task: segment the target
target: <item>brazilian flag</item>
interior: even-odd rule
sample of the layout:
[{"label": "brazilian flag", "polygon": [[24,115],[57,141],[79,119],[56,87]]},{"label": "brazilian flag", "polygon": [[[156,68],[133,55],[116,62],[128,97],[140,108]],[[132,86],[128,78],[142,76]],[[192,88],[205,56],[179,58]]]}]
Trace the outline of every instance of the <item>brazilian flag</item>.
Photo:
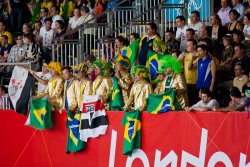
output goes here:
[{"label": "brazilian flag", "polygon": [[32,15],[31,22],[31,27],[33,28],[34,27],[34,23],[39,19],[41,7],[42,0],[39,0],[35,5],[34,11]]},{"label": "brazilian flag", "polygon": [[148,99],[147,97],[148,106],[146,111],[152,114],[158,114],[170,111],[179,110],[181,110],[182,109],[178,101],[176,100],[175,99],[175,94],[174,89],[169,89],[168,91],[161,94],[149,94]]},{"label": "brazilian flag", "polygon": [[33,126],[34,128],[42,130],[46,128],[50,128],[52,127],[51,112],[51,106],[49,102],[45,100],[39,99],[35,99],[31,101],[30,107],[29,122],[30,120],[29,125]]},{"label": "brazilian flag", "polygon": [[147,57],[146,67],[148,68],[150,75],[150,81],[153,86],[156,86],[158,81],[159,81],[159,79],[157,73],[158,71],[162,66],[160,62],[161,60],[165,55],[161,54],[160,54],[149,49]]},{"label": "brazilian flag", "polygon": [[132,68],[135,64],[135,62],[139,49],[140,38],[137,39],[130,44],[127,48],[127,51],[126,56],[130,59],[131,69],[134,69]]},{"label": "brazilian flag", "polygon": [[80,135],[79,131],[81,119],[81,113],[80,109],[75,115],[71,110],[68,110],[67,124],[68,132],[67,146],[66,153],[75,152],[85,149],[86,145],[86,142],[80,140]]},{"label": "brazilian flag", "polygon": [[114,111],[118,111],[123,110],[124,104],[122,93],[122,91],[119,84],[118,85],[118,81],[117,77],[114,77],[113,80],[113,87],[111,95],[110,108],[110,109]]},{"label": "brazilian flag", "polygon": [[124,133],[124,141],[123,150],[123,154],[130,156],[131,156],[134,149],[138,149],[141,148],[141,127],[140,114],[141,114],[139,110],[135,110],[134,112],[125,112],[125,114],[122,121],[122,125],[125,126]]}]

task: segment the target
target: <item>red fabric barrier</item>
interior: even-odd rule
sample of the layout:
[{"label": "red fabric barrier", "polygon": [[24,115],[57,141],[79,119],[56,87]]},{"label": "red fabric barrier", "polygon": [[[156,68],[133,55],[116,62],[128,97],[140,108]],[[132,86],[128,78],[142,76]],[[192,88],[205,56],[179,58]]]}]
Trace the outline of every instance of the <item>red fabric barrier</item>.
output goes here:
[{"label": "red fabric barrier", "polygon": [[[77,153],[65,154],[67,137],[66,120],[67,113],[63,112],[62,114],[54,113],[53,118],[54,125],[52,129],[40,131],[24,125],[27,117],[23,116],[12,111],[0,111],[1,132],[0,147],[0,167],[7,167],[15,166],[22,167],[45,167],[50,166],[57,167],[68,167],[66,166],[76,167],[80,166],[95,167],[132,166],[136,167],[145,166],[166,166],[170,160],[176,166],[195,166],[199,165],[203,166],[207,166],[215,164],[215,166],[231,166],[237,166],[250,165],[250,120],[247,112],[239,113],[235,112],[225,113],[213,113],[206,112],[202,113],[178,112],[171,112],[158,115],[152,115],[145,112],[142,113],[142,149],[137,151],[132,157],[122,156],[123,136],[124,131],[121,122],[123,116],[123,112],[107,112],[109,123],[109,127],[106,135],[95,139],[89,139],[86,150]],[[140,157],[135,160],[134,157]]]}]

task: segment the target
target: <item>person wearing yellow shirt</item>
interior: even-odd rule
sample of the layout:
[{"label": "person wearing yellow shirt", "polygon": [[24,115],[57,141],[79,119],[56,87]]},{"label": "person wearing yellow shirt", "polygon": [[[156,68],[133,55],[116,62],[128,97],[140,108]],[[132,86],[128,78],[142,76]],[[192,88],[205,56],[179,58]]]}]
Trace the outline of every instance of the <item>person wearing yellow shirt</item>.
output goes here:
[{"label": "person wearing yellow shirt", "polygon": [[73,77],[73,71],[72,67],[66,66],[67,67],[63,67],[62,71],[63,75],[64,80],[65,78],[64,90],[63,107],[63,109],[74,111],[78,108],[77,93],[77,88],[79,84],[79,81]]},{"label": "person wearing yellow shirt", "polygon": [[149,81],[149,73],[148,69],[144,66],[140,65],[136,65],[138,66],[135,66],[132,72],[132,74],[134,77],[134,82],[131,89],[129,98],[127,102],[124,107],[124,111],[131,111],[131,106],[133,102],[134,104],[134,110],[138,110],[142,111],[146,109],[147,105],[146,98],[147,100],[148,95],[153,93],[153,89],[151,84],[147,81]]},{"label": "person wearing yellow shirt", "polygon": [[102,61],[98,60],[98,61],[93,62],[93,67],[95,68],[95,72],[97,76],[94,82],[93,83],[93,95],[97,95],[101,96],[102,101],[105,107],[105,110],[109,110],[110,105],[109,104],[111,91],[112,89],[112,81],[110,77],[108,76],[109,70],[108,64],[104,61]]},{"label": "person wearing yellow shirt", "polygon": [[[183,62],[184,68],[184,75],[186,80],[187,86],[187,91],[189,102],[189,103],[191,106],[195,104],[199,99],[198,98],[198,91],[196,88],[197,69],[197,68],[192,69],[190,68],[190,64],[192,60],[192,56],[195,55],[196,55],[196,50],[197,44],[196,40],[192,39],[191,39],[187,41],[186,46],[187,53],[184,54],[184,64]],[[199,61],[198,60],[198,57],[196,57],[194,61],[195,62]]]},{"label": "person wearing yellow shirt", "polygon": [[78,107],[81,108],[83,101],[84,94],[85,95],[92,95],[92,87],[93,83],[88,77],[88,69],[89,69],[86,63],[82,62],[82,64],[81,62],[78,68],[78,78],[80,81],[78,82],[77,91],[77,95]]},{"label": "person wearing yellow shirt", "polygon": [[121,87],[123,99],[123,100],[125,104],[128,100],[130,92],[130,87],[131,89],[132,83],[133,83],[132,78],[129,72],[130,68],[130,60],[126,57],[124,57],[120,55],[115,59],[116,65],[115,64],[116,69],[115,76],[117,78],[119,86]]},{"label": "person wearing yellow shirt", "polygon": [[[50,79],[47,85],[47,87],[43,90],[41,94],[39,94],[34,98],[42,98],[46,96],[48,96],[48,100],[52,106],[53,109],[56,110],[62,110],[63,94],[63,80],[61,76],[62,72],[62,68],[60,63],[58,62],[50,62],[48,66],[48,70],[49,69],[51,73],[52,79]],[[33,71],[32,71],[33,73],[35,72]]]},{"label": "person wearing yellow shirt", "polygon": [[8,44],[12,44],[13,38],[12,40],[12,36],[10,32],[6,31],[6,27],[4,22],[2,21],[0,21],[0,41],[3,35],[6,35],[8,38]]},{"label": "person wearing yellow shirt", "polygon": [[53,5],[52,1],[48,0],[43,0],[41,4],[41,8],[45,8],[48,9],[49,13],[50,17],[51,15],[51,9]]},{"label": "person wearing yellow shirt", "polygon": [[59,15],[63,17],[65,21],[68,21],[69,19],[69,17],[71,17],[73,13],[74,9],[74,3],[70,0],[65,0],[61,3],[60,7],[60,11]]},{"label": "person wearing yellow shirt", "polygon": [[176,58],[172,56],[166,56],[161,60],[162,62],[162,68],[166,70],[165,71],[166,76],[161,85],[160,93],[167,92],[168,90],[172,88],[175,89],[175,97],[183,109],[184,109],[189,106],[188,102],[187,93],[187,87],[186,82],[182,74],[182,65],[180,61]]}]

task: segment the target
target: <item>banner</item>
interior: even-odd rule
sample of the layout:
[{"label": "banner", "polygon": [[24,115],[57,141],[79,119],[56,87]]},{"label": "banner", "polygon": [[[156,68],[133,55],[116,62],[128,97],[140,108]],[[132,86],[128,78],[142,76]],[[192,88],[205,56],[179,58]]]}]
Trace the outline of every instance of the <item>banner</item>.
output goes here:
[{"label": "banner", "polygon": [[8,88],[8,91],[10,99],[15,111],[24,115],[26,115],[28,108],[29,101],[30,97],[30,92],[32,88],[32,86],[34,82],[34,78],[29,74],[27,70],[22,67],[16,66],[15,66],[13,71],[12,74]]},{"label": "banner", "polygon": [[23,125],[27,117],[16,113],[12,111],[0,111],[1,132],[0,145],[0,166],[7,167],[13,166],[24,167],[44,167],[50,166],[57,167],[73,167],[83,166],[92,167],[152,167],[167,166],[178,167],[182,166],[217,167],[223,166],[232,167],[244,167],[250,165],[250,119],[247,112],[231,112],[227,113],[217,112],[169,112],[158,115],[150,114],[146,112],[141,112],[141,117],[142,129],[141,133],[142,137],[142,147],[134,152],[131,157],[122,154],[124,129],[121,123],[125,112],[118,111],[108,111],[107,116],[109,121],[109,125],[106,134],[97,138],[93,138],[89,141],[85,150],[76,153],[66,154],[65,152],[67,136],[66,122],[67,118],[67,111],[60,114],[57,112],[52,113],[53,123],[53,128],[40,131]]}]

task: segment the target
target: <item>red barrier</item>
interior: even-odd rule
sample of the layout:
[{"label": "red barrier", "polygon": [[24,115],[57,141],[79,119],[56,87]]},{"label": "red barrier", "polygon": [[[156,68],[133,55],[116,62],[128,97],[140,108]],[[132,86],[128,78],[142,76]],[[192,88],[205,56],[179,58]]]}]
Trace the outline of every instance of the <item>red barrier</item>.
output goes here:
[{"label": "red barrier", "polygon": [[83,166],[92,167],[107,167],[132,166],[136,167],[145,166],[168,166],[170,162],[174,166],[214,166],[245,166],[250,165],[250,120],[247,112],[239,113],[234,112],[226,113],[219,113],[205,112],[201,113],[179,112],[171,112],[158,115],[152,115],[145,112],[142,113],[142,149],[135,152],[132,157],[128,157],[122,154],[123,138],[123,129],[121,122],[123,116],[123,112],[107,112],[109,123],[109,127],[106,135],[95,139],[89,139],[86,150],[77,153],[65,154],[67,134],[66,123],[66,111],[62,114],[56,113],[53,114],[54,125],[52,129],[41,131],[35,130],[24,125],[26,117],[11,111],[0,111],[1,132],[0,147],[0,167],[7,167],[16,166],[21,167],[45,167],[50,166],[57,167],[65,167],[69,166],[74,167]]}]

